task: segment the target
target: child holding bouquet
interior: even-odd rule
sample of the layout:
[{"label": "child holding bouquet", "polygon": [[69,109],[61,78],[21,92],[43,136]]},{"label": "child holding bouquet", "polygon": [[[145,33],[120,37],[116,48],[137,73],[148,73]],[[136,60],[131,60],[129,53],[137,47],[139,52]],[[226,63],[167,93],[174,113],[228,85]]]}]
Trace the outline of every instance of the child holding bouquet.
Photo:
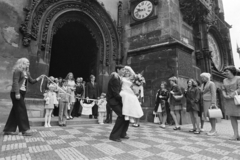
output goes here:
[{"label": "child holding bouquet", "polygon": [[130,120],[131,123],[134,123],[134,118],[139,118],[143,116],[143,112],[139,101],[137,96],[136,93],[139,93],[140,87],[143,83],[143,78],[142,81],[138,78],[140,78],[140,75],[136,75],[132,68],[128,66],[125,66],[125,73],[123,78],[122,79],[122,89],[120,93],[121,98],[122,96],[122,101],[123,105],[122,112],[125,117],[125,120]]}]

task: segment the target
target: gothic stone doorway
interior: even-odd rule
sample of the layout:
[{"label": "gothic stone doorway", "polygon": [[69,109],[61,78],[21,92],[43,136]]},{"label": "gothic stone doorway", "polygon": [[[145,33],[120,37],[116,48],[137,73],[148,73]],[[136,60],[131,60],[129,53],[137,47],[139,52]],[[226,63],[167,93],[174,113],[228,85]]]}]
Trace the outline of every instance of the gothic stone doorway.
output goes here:
[{"label": "gothic stone doorway", "polygon": [[79,77],[83,77],[84,81],[89,81],[89,76],[92,74],[96,76],[97,70],[98,49],[97,46],[96,41],[91,34],[88,28],[79,22],[75,21],[76,22],[68,22],[61,27],[57,31],[53,36],[52,47],[50,62],[49,76],[60,77],[64,78],[69,72],[73,73],[75,78]]},{"label": "gothic stone doorway", "polygon": [[[71,55],[70,57],[74,58],[74,63],[77,63],[78,56],[82,55],[86,56],[88,51],[89,56],[93,56],[97,62],[87,66],[91,68],[92,66],[96,65],[96,67],[92,69],[87,69],[87,73],[81,73],[82,71],[76,72],[74,68],[80,68],[81,64],[78,66],[69,67],[68,70],[64,71],[63,75],[54,75],[57,76],[64,76],[68,72],[72,71],[77,76],[89,76],[90,72],[95,73],[102,91],[106,91],[108,79],[116,64],[120,62],[121,55],[120,54],[120,44],[117,30],[110,16],[102,6],[95,0],[43,0],[39,1],[29,1],[29,6],[25,8],[26,14],[25,22],[21,25],[20,30],[23,36],[22,42],[24,47],[34,48],[32,57],[36,56],[37,61],[31,61],[32,70],[42,72],[38,74],[44,74],[49,75],[58,70],[53,67],[61,64],[55,65],[57,54],[62,55],[62,54]],[[93,47],[87,49],[81,48],[78,46],[74,49],[71,50],[66,53],[61,53],[59,48],[63,48],[65,46],[59,46],[61,40],[56,40],[58,35],[62,40],[64,29],[66,33],[67,27],[74,27],[73,31],[77,34],[73,36],[80,35],[80,33],[77,28],[80,30],[88,29],[86,38],[79,39],[80,42],[83,39],[93,44]],[[36,91],[40,89],[29,88],[29,94],[41,95],[42,97],[42,93]],[[83,50],[86,54],[82,53],[80,54],[78,50]],[[33,39],[36,43],[30,43]],[[45,67],[40,68],[38,67],[41,65]],[[69,34],[67,39],[71,39]],[[70,59],[69,61],[66,63],[70,63]]]}]

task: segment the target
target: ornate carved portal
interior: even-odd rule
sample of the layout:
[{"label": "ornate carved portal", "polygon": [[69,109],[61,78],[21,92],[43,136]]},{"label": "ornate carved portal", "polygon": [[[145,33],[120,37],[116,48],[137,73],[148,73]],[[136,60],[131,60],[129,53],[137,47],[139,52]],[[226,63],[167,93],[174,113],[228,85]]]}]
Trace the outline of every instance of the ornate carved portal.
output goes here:
[{"label": "ornate carved portal", "polygon": [[[103,66],[108,66],[113,63],[114,64],[119,63],[119,59],[121,56],[119,52],[120,44],[118,35],[117,30],[113,23],[111,18],[102,6],[95,0],[32,0],[29,5],[29,7],[24,9],[26,11],[26,15],[25,22],[21,25],[20,30],[23,35],[23,45],[27,47],[29,46],[32,40],[36,40],[38,43],[39,51],[44,59],[44,61],[49,62],[49,58],[51,54],[51,46],[53,34],[63,25],[68,22],[75,21],[85,24],[90,31],[92,35],[96,40],[99,51],[99,59]],[[74,12],[74,14],[70,14]],[[78,14],[75,13],[78,12]]]}]

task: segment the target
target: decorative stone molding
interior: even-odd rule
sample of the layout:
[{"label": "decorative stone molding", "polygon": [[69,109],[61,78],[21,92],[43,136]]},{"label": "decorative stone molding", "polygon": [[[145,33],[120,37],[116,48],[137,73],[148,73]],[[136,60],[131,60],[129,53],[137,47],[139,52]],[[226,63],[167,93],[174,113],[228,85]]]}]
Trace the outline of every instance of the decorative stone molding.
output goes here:
[{"label": "decorative stone molding", "polygon": [[209,12],[208,8],[200,1],[202,0],[179,0],[179,2],[180,10],[183,16],[183,19],[187,24],[192,25],[198,23],[206,22],[207,21],[207,17],[206,17]]},{"label": "decorative stone molding", "polygon": [[[51,46],[52,36],[56,31],[53,26],[54,22],[56,21],[56,17],[67,12],[72,11],[77,11],[82,13],[89,17],[95,24],[98,28],[100,30],[95,33],[91,32],[93,36],[100,33],[102,38],[101,42],[98,42],[98,46],[104,45],[103,47],[99,47],[101,52],[101,61],[108,65],[111,63],[111,59],[117,61],[119,54],[119,48],[120,44],[119,39],[119,29],[116,28],[111,18],[103,7],[95,0],[33,0],[29,2],[29,7],[25,9],[26,15],[24,23],[21,25],[20,30],[23,36],[23,45],[27,47],[29,46],[32,39],[37,40],[40,44],[41,50],[45,52],[45,54],[50,54],[51,50]],[[53,28],[55,30],[51,33],[50,33]]]}]

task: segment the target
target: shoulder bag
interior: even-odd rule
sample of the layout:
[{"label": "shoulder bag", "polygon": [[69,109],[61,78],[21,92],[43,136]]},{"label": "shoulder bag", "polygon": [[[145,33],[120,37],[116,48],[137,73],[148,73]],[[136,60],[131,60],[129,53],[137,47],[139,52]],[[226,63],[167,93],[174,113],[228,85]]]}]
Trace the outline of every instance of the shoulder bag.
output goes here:
[{"label": "shoulder bag", "polygon": [[240,94],[239,96],[237,91],[235,91],[236,95],[234,97],[234,101],[235,105],[240,105]]}]

